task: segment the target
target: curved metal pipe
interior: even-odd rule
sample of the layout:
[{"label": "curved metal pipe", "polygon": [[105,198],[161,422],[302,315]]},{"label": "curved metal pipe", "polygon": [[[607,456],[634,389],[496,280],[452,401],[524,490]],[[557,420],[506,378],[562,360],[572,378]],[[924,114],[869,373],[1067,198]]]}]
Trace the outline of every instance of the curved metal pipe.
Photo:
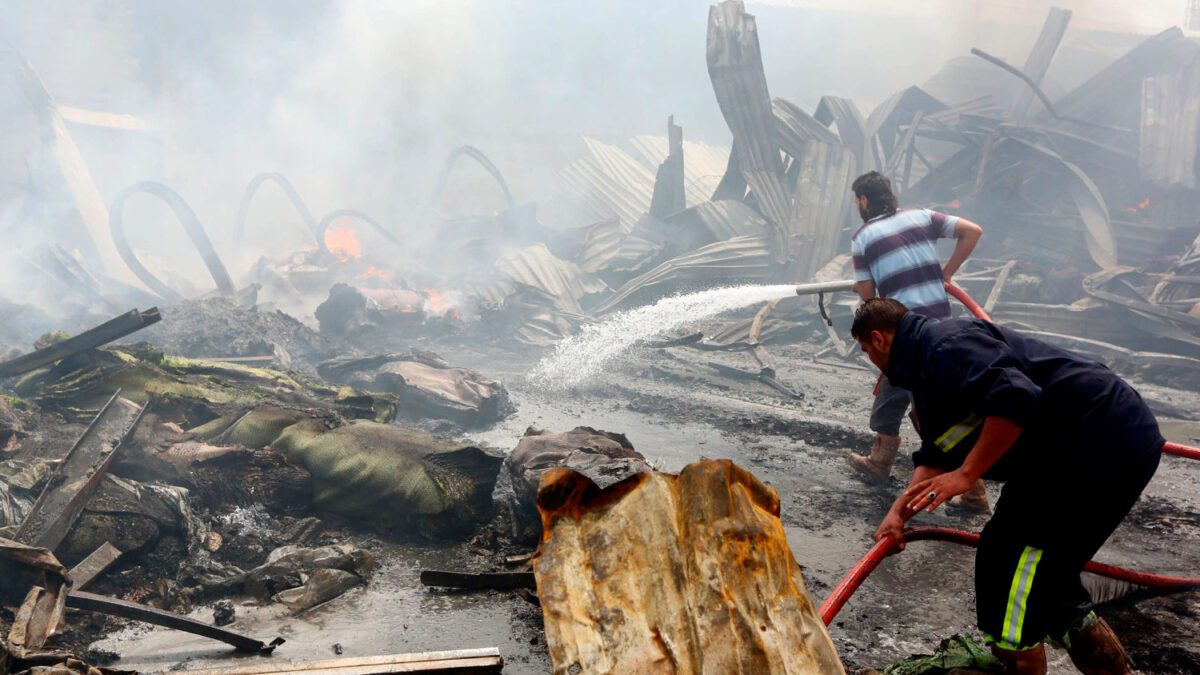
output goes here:
[{"label": "curved metal pipe", "polygon": [[[276,172],[263,172],[255,176],[247,185],[244,191],[235,217],[232,238],[232,246],[235,257],[240,250],[241,242],[249,207],[261,186],[268,180],[278,185],[292,204],[308,229],[309,235],[315,235],[317,230],[317,221],[310,210],[293,185],[283,174]],[[318,246],[322,245],[318,237]]]},{"label": "curved metal pipe", "polygon": [[134,194],[145,193],[158,197],[171,208],[201,256],[220,293],[226,296],[234,295],[234,285],[224,265],[220,259],[198,218],[188,203],[176,192],[166,185],[145,180],[127,188],[115,197],[110,207],[110,229],[115,246],[121,258],[135,275],[148,287],[167,301],[176,302],[185,299],[182,295],[161,281],[142,265],[130,246],[126,236],[123,220],[123,210],[127,199]]},{"label": "curved metal pipe", "polygon": [[453,149],[444,163],[430,198],[430,209],[436,212],[436,205],[445,190],[451,170],[459,157],[465,155],[475,160],[493,176],[503,193],[509,209],[514,209],[516,204],[508,185],[497,167],[479,150],[473,146],[463,145]]}]

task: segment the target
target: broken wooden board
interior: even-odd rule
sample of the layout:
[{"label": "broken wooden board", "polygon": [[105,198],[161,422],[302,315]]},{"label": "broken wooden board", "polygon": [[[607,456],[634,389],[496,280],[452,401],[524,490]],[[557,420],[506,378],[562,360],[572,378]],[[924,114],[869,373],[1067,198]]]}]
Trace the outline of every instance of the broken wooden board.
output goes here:
[{"label": "broken wooden board", "polygon": [[53,551],[64,540],[115,455],[117,448],[134,427],[144,408],[120,397],[118,389],[112,396],[57,467],[14,537],[19,542]]},{"label": "broken wooden board", "polygon": [[73,589],[80,590],[89,584],[118,560],[123,552],[107,541],[94,551],[70,570],[68,574]]},{"label": "broken wooden board", "polygon": [[366,675],[380,673],[500,673],[504,663],[497,647],[470,649],[335,659],[292,664],[275,662],[225,668],[179,671],[187,675],[271,675],[277,673],[304,673],[308,675]]},{"label": "broken wooden board", "polygon": [[285,640],[279,638],[267,643],[183,616],[148,606],[82,591],[71,591],[66,600],[66,606],[74,609],[99,612],[154,624],[199,635],[227,643],[242,651],[268,653]]},{"label": "broken wooden board", "polygon": [[160,321],[162,317],[155,306],[145,312],[134,309],[82,333],[46,348],[37,350],[13,359],[0,363],[0,378],[17,376],[63,359],[74,354],[112,342]]},{"label": "broken wooden board", "polygon": [[680,474],[642,473],[602,490],[580,474],[561,467],[545,473],[538,499],[545,534],[534,567],[554,674],[651,672],[700,673],[841,673],[845,672],[807,590],[779,518],[778,493],[728,460],[703,460],[685,467]]}]

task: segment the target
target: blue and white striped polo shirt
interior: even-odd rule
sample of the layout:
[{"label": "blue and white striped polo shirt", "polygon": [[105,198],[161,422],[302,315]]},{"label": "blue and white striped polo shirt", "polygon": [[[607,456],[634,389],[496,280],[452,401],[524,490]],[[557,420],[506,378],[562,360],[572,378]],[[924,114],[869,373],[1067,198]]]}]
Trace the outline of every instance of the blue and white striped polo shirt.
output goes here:
[{"label": "blue and white striped polo shirt", "polygon": [[856,281],[874,281],[877,296],[898,300],[915,312],[931,318],[945,318],[951,316],[951,308],[945,291],[942,269],[936,246],[937,238],[951,238],[959,218],[925,209],[902,209],[890,215],[879,216],[866,222],[853,236],[851,245]]}]

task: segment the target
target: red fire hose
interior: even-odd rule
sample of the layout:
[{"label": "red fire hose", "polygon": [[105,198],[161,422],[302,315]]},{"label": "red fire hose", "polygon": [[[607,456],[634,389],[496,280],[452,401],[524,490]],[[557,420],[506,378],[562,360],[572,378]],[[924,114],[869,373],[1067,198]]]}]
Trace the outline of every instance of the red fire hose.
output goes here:
[{"label": "red fire hose", "polygon": [[[884,558],[900,551],[895,538],[888,536],[876,543],[845,576],[818,609],[824,624],[829,625],[852,595]],[[1092,561],[1083,568],[1087,572],[1139,585],[1163,589],[1183,589],[1200,586],[1200,578],[1190,578],[1167,576],[1134,571]],[[980,539],[978,534],[942,527],[914,527],[903,530],[904,542],[931,540],[944,541],[975,547]]]},{"label": "red fire hose", "polygon": [[[883,559],[900,551],[899,546],[893,537],[888,536],[878,542],[858,561],[821,605],[819,612],[824,623],[828,626],[853,594]],[[1174,577],[1134,571],[1092,561],[1084,567],[1085,571],[1110,578],[1149,587],[1164,589],[1182,589],[1200,586],[1200,578]],[[978,546],[979,534],[942,527],[914,527],[903,530],[903,538],[905,542],[928,540],[946,541],[973,547]],[[991,321],[985,310],[981,307],[961,289],[947,282],[946,290],[978,318]],[[1200,460],[1200,448],[1169,442],[1162,449],[1162,453]]]}]

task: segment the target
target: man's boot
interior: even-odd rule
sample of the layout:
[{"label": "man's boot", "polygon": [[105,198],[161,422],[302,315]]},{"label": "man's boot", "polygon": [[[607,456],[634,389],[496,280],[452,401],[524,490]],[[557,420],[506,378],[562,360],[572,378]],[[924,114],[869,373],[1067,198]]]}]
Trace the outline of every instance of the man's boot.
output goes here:
[{"label": "man's boot", "polygon": [[1085,675],[1126,675],[1132,673],[1129,657],[1112,629],[1101,617],[1096,622],[1084,629],[1071,635],[1068,653],[1075,666]]},{"label": "man's boot", "polygon": [[949,500],[949,503],[960,508],[979,513],[986,513],[990,512],[990,508],[986,491],[984,484],[982,480],[977,480],[968,491]]},{"label": "man's boot", "polygon": [[865,457],[857,454],[852,454],[847,457],[847,461],[851,468],[871,480],[876,481],[886,481],[889,477],[900,447],[900,437],[876,433],[870,455]]},{"label": "man's boot", "polygon": [[1011,650],[1003,649],[993,644],[991,648],[992,653],[1003,665],[1005,674],[1028,675],[1046,675],[1047,667],[1044,644],[1040,644],[1035,648],[1027,650]]}]

